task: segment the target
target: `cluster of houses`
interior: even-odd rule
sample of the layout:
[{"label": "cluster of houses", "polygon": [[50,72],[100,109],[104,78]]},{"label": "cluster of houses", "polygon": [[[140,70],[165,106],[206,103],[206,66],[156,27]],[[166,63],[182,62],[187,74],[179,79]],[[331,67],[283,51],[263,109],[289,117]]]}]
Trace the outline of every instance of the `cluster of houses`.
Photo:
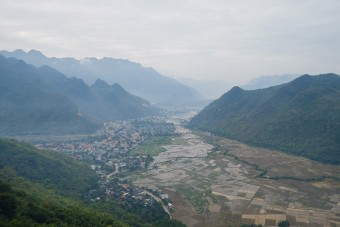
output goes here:
[{"label": "cluster of houses", "polygon": [[52,144],[41,144],[35,145],[39,148],[54,150],[68,154],[76,159],[86,161],[91,164],[96,171],[101,175],[106,174],[125,172],[142,168],[146,168],[152,162],[153,158],[149,156],[129,155],[129,151],[136,148],[148,138],[157,135],[175,135],[175,129],[174,124],[162,122],[155,122],[151,120],[127,120],[123,121],[106,122],[102,128],[93,136],[86,137],[80,141]]},{"label": "cluster of houses", "polygon": [[[169,136],[175,134],[175,128],[173,124],[158,121],[146,120],[129,120],[125,121],[106,122],[101,130],[100,130],[93,136],[86,137],[80,141],[76,141],[64,143],[53,143],[37,144],[36,147],[43,149],[49,149],[65,153],[76,159],[88,162],[100,177],[100,190],[94,193],[95,197],[91,196],[93,200],[99,200],[105,197],[112,197],[118,201],[134,200],[142,202],[146,206],[152,206],[156,201],[153,197],[148,194],[145,189],[138,188],[114,176],[120,173],[124,173],[148,167],[154,158],[149,155],[130,155],[129,151],[136,148],[148,138],[152,136]],[[161,198],[166,204],[170,203],[166,197],[157,191],[152,192]]]},{"label": "cluster of houses", "polygon": [[120,201],[131,200],[131,199],[143,201],[146,205],[153,205],[154,202],[155,204],[155,200],[146,193],[144,189],[137,187],[136,187],[125,181],[117,178],[115,178],[115,179],[111,181],[106,183],[105,193],[105,197],[113,197],[116,201]]}]

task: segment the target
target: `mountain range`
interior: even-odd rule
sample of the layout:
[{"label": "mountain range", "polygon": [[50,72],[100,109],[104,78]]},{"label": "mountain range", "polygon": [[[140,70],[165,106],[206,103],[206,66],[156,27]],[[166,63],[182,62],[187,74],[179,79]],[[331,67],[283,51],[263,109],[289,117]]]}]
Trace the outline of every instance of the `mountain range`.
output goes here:
[{"label": "mountain range", "polygon": [[121,59],[105,58],[99,59],[91,57],[78,60],[71,58],[48,58],[40,52],[36,50],[32,50],[28,52],[19,49],[12,52],[6,51],[0,51],[0,54],[6,57],[12,57],[23,60],[28,63],[38,67],[45,65],[52,67],[68,77],[75,77],[83,79],[88,85],[92,84],[99,78],[110,83],[117,83],[124,87],[128,92],[146,99],[152,103],[163,105],[185,105],[202,100],[201,95],[193,89],[186,86],[171,78],[163,76],[152,68],[143,67],[141,64]]},{"label": "mountain range", "polygon": [[336,164],[340,164],[340,77],[335,74],[325,74],[316,76],[304,75],[288,83],[263,89],[246,91],[239,87],[234,87],[220,98],[209,105],[189,121],[189,127],[211,132],[216,134],[241,141],[252,145],[276,149],[296,155],[300,155],[312,159],[324,162]]},{"label": "mountain range", "polygon": [[157,114],[158,110],[150,105],[148,101],[130,94],[117,84],[110,85],[103,81],[98,80],[90,87],[80,79],[74,77],[69,78],[49,66],[42,66],[37,68],[22,61],[14,58],[5,58],[0,55],[0,132],[3,133],[25,134],[30,133],[67,133],[92,132],[99,125],[94,121],[99,121],[124,119],[144,117]]}]

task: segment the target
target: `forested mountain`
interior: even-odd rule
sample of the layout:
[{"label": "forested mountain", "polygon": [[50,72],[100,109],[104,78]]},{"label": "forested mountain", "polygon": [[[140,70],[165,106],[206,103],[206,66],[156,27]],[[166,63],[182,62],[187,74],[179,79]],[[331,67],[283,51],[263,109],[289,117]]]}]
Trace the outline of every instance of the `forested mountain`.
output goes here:
[{"label": "forested mountain", "polygon": [[11,183],[4,183],[2,178],[0,181],[0,220],[1,226],[86,226],[130,226],[109,214],[86,207],[83,203],[56,194],[52,191],[41,186],[28,181],[16,175],[9,170],[0,170],[1,177],[11,177],[12,179]]},{"label": "forested mountain", "polygon": [[91,199],[91,192],[100,190],[96,173],[87,164],[74,160],[62,154],[45,150],[39,150],[28,144],[11,140],[0,138],[0,226],[175,226],[184,226],[177,221],[170,219],[160,206],[152,208],[143,206],[129,211],[125,206],[109,198],[101,200],[95,200]]},{"label": "forested mountain", "polygon": [[165,105],[182,105],[200,101],[202,98],[195,90],[186,86],[171,78],[162,75],[153,69],[144,67],[140,64],[126,60],[109,58],[95,59],[97,58],[87,58],[79,60],[72,58],[48,58],[38,51],[32,50],[27,53],[21,50],[17,50],[12,52],[4,51],[0,51],[0,54],[6,57],[12,57],[23,60],[28,63],[38,67],[45,65],[49,66],[55,69],[69,77],[77,77],[83,79],[89,85],[93,83],[99,78],[106,81],[111,84],[117,83],[124,87],[128,92],[146,99],[154,103]]},{"label": "forested mountain", "polygon": [[102,213],[88,208],[83,204],[79,200],[85,192],[96,186],[98,180],[95,172],[91,170],[89,166],[78,162],[59,154],[53,152],[36,150],[33,146],[23,143],[19,143],[13,140],[4,139],[0,139],[0,212],[0,221],[3,226],[33,226],[47,224],[51,224],[73,226],[94,225],[105,226],[105,224],[114,224],[118,226],[123,226],[123,223],[114,218],[108,214]]},{"label": "forested mountain", "polygon": [[89,87],[80,79],[74,77],[70,78],[47,66],[43,66],[39,68],[27,64],[23,61],[12,58],[7,59],[0,55],[0,91],[1,95],[0,100],[0,129],[1,133],[64,133],[91,132],[96,128],[97,124],[89,120],[89,118],[101,120],[112,120],[144,117],[156,114],[157,110],[153,107],[145,100],[130,94],[118,85],[109,86],[111,91],[94,86]]},{"label": "forested mountain", "polygon": [[7,167],[14,171],[17,175],[35,183],[39,183],[57,191],[63,195],[75,197],[79,197],[89,190],[97,186],[98,182],[98,178],[93,170],[87,164],[81,163],[63,155],[55,152],[44,150],[39,150],[26,143],[20,143],[14,140],[0,138],[0,167],[2,168]]},{"label": "forested mountain", "polygon": [[40,133],[50,134],[53,133],[67,133],[90,132],[96,129],[97,125],[83,116],[80,116],[78,108],[69,98],[61,94],[53,93],[46,88],[41,86],[37,83],[38,77],[37,69],[13,58],[8,60],[0,55],[0,133],[15,134]]},{"label": "forested mountain", "polygon": [[[120,85],[116,83],[112,85],[107,84],[105,81],[98,79],[90,88],[95,95],[97,99],[96,103],[100,105],[103,110],[99,113],[94,113],[93,116],[101,116],[102,119],[121,119],[138,118],[153,115],[158,113],[157,109],[151,106],[149,102],[139,97],[133,95],[124,90]],[[92,110],[90,108],[89,112]]]},{"label": "forested mountain", "polygon": [[289,83],[264,89],[248,91],[235,87],[205,108],[190,121],[189,126],[195,128],[231,138],[254,145],[272,148],[324,162],[340,164],[340,76],[333,74],[326,74],[316,76],[304,75],[296,79]]},{"label": "forested mountain", "polygon": [[62,94],[68,97],[79,107],[80,111],[94,118],[102,120],[113,120],[145,117],[156,114],[158,110],[150,105],[148,101],[136,96],[130,94],[119,85],[115,84],[111,86],[104,81],[99,79],[90,87],[85,84],[82,80],[74,77],[69,78],[52,68],[48,66],[42,66],[38,69],[40,85],[46,87],[51,91]]}]

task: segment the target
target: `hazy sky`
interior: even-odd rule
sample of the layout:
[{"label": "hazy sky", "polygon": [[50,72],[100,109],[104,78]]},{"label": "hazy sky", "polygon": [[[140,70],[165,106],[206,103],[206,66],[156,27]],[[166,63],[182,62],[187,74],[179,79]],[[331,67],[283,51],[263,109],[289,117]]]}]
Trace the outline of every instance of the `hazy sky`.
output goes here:
[{"label": "hazy sky", "polygon": [[89,56],[122,58],[139,62],[145,66],[151,66],[164,75],[177,77],[181,76],[199,79],[221,79],[234,84],[241,84],[252,78],[264,75],[292,73],[315,73],[331,72],[340,73],[340,0],[165,0],[27,0],[1,0],[0,9],[0,49],[10,50],[19,49],[38,49],[48,56],[84,58]]}]

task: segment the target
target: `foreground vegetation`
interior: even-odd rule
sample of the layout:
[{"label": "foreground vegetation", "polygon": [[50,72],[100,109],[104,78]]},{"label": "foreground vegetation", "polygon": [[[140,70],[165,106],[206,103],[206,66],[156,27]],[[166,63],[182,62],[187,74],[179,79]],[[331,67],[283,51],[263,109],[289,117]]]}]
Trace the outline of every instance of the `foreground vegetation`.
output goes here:
[{"label": "foreground vegetation", "polygon": [[97,187],[98,178],[95,173],[87,164],[76,161],[59,153],[46,150],[39,150],[34,148],[33,146],[23,142],[19,143],[13,140],[0,139],[0,166],[4,167],[6,166],[14,170],[18,175],[23,177],[30,181],[42,184],[49,188],[53,189],[64,195],[75,197],[81,196],[87,191],[93,188]]},{"label": "foreground vegetation", "polygon": [[[127,226],[127,224],[123,223],[107,213],[101,212],[88,208],[82,203],[56,194],[53,190],[49,190],[40,185],[36,185],[17,176],[12,171],[12,184],[15,180],[15,186],[0,181],[0,218],[1,226],[46,226],[45,223],[49,226],[57,225],[58,226]],[[8,174],[9,169],[1,171],[2,176]]]},{"label": "foreground vegetation", "polygon": [[28,144],[6,139],[0,139],[0,220],[1,226],[183,226],[180,222],[173,220],[165,213],[160,204],[154,204],[154,206],[148,206],[136,200],[122,202],[120,203],[109,197],[102,199],[96,199],[96,193],[105,193],[99,184],[97,175],[85,164],[71,159],[61,154],[49,151],[38,150]]}]

